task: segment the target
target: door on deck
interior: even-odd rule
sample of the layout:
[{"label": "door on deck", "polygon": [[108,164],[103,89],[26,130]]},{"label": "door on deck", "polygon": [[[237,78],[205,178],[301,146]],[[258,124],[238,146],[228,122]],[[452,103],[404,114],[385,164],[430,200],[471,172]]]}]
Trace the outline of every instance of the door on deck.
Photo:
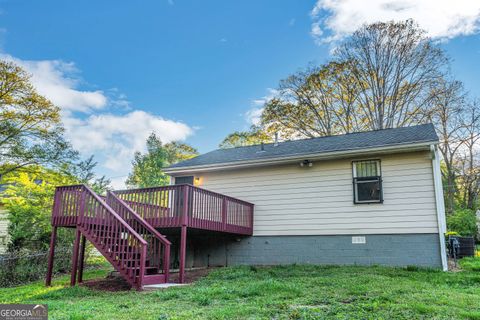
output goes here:
[{"label": "door on deck", "polygon": [[194,183],[194,176],[177,176],[179,177],[175,177],[175,185],[184,184],[188,184],[193,185]]},{"label": "door on deck", "polygon": [[[194,176],[177,176],[179,177],[175,177],[175,185],[186,184],[194,185]],[[183,191],[179,196],[180,212],[183,212],[184,196]],[[190,198],[191,200],[191,196],[190,194]]]}]

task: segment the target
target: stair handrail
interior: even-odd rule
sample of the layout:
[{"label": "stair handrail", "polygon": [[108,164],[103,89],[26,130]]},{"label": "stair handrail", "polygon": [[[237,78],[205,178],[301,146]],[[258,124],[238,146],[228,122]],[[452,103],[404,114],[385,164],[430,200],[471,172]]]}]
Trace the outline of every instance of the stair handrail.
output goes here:
[{"label": "stair handrail", "polygon": [[[169,273],[170,265],[170,254],[171,242],[164,236],[152,226],[147,222],[138,214],[123,200],[117,196],[114,192],[109,191],[108,190],[106,200],[108,204],[109,199],[112,198],[120,204],[124,209],[128,211],[131,216],[141,225],[155,237],[164,247],[163,266],[163,270],[165,278],[165,282],[168,282]],[[126,217],[122,217],[122,219],[126,220]]]},{"label": "stair handrail", "polygon": [[[60,215],[60,210],[62,206],[62,201],[57,196],[61,193],[73,188],[77,188],[84,189],[90,193],[94,199],[103,204],[109,212],[119,220],[123,220],[105,201],[103,196],[100,196],[89,187],[84,184],[71,184],[73,185],[59,186],[55,187],[54,205],[52,213],[52,220],[57,217],[62,217],[63,211]],[[122,224],[134,234],[147,244],[143,238],[132,228],[125,221],[121,221]],[[75,224],[79,224],[79,219],[84,213],[77,209],[77,214],[75,217]]]},{"label": "stair handrail", "polygon": [[[123,226],[126,231],[139,243],[138,252],[140,254],[139,261],[139,267],[138,265],[139,273],[137,277],[136,272],[130,272],[126,269],[136,269],[128,265],[128,259],[124,259],[120,256],[127,254],[127,252],[119,252],[119,258],[115,259],[109,256],[112,252],[112,251],[103,254],[120,273],[124,275],[130,284],[137,287],[137,289],[142,289],[143,281],[145,274],[145,270],[147,246],[148,244],[146,240],[139,234],[121,217],[98,195],[86,185],[82,185],[82,188],[95,200],[102,206],[103,206],[107,213],[115,219],[119,224]],[[89,229],[89,225],[85,219],[85,210],[82,209],[77,220],[77,226],[84,228],[88,231]],[[95,238],[85,235],[95,246],[98,249],[103,253],[101,248],[97,247],[95,240]],[[83,195],[81,205],[85,207],[85,198]]]},{"label": "stair handrail", "polygon": [[108,191],[107,194],[107,200],[108,198],[108,194],[112,196],[124,206],[135,218],[138,221],[146,228],[156,236],[163,244],[167,245],[171,245],[171,242],[164,236],[160,233],[152,226],[148,223],[137,213],[123,200],[117,196],[114,192]]},{"label": "stair handrail", "polygon": [[118,215],[105,201],[86,185],[82,185],[95,199],[104,205],[108,212],[118,219],[121,224],[127,228],[129,232],[133,234],[142,244],[147,245],[148,243],[125,221],[124,222],[123,218]]}]

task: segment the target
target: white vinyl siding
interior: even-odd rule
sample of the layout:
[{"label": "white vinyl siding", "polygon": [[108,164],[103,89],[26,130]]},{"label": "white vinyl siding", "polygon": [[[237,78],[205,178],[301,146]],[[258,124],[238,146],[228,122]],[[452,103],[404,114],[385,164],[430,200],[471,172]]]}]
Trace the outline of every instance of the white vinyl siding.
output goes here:
[{"label": "white vinyl siding", "polygon": [[200,187],[242,199],[255,204],[254,235],[322,235],[345,234],[385,234],[408,233],[438,233],[432,165],[429,151],[373,157],[381,160],[384,203],[360,204],[353,204],[352,161],[356,158],[328,161],[315,161],[312,167],[301,167],[297,164],[280,165],[224,171],[215,171],[198,175]]},{"label": "white vinyl siding", "polygon": [[7,249],[8,235],[8,215],[7,211],[3,209],[3,205],[0,205],[0,254],[5,253],[6,249]]}]

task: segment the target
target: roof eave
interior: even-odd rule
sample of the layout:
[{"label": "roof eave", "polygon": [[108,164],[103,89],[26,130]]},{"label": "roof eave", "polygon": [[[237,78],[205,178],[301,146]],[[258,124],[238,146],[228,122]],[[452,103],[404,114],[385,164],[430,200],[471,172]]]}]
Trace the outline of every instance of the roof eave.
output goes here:
[{"label": "roof eave", "polygon": [[317,153],[286,156],[287,157],[279,157],[264,159],[247,160],[203,165],[167,168],[163,170],[166,174],[173,175],[187,173],[191,173],[222,170],[269,165],[281,164],[309,159],[310,160],[329,160],[346,157],[355,156],[360,156],[373,153],[379,154],[393,152],[410,152],[424,150],[429,150],[430,146],[438,144],[438,141],[424,141],[426,142],[421,142],[369,148],[356,149],[337,151]]}]

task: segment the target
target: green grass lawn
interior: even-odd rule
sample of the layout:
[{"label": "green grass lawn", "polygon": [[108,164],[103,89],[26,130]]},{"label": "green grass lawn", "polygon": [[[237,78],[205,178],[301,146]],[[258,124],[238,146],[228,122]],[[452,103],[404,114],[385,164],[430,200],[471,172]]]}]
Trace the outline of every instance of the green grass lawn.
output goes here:
[{"label": "green grass lawn", "polygon": [[[120,292],[108,292],[96,291],[83,287],[68,287],[68,276],[63,276],[55,279],[53,287],[47,288],[40,282],[19,287],[0,289],[0,303],[45,303],[49,305],[50,319],[285,319],[322,319],[326,318],[353,319],[480,319],[480,273],[474,268],[460,272],[450,273],[412,268],[356,267],[287,266],[258,268],[242,267],[217,269],[191,286],[171,288],[160,291],[138,292],[134,291]],[[105,276],[107,270],[86,271],[86,280]],[[470,261],[471,265],[478,263],[479,259]]]}]

